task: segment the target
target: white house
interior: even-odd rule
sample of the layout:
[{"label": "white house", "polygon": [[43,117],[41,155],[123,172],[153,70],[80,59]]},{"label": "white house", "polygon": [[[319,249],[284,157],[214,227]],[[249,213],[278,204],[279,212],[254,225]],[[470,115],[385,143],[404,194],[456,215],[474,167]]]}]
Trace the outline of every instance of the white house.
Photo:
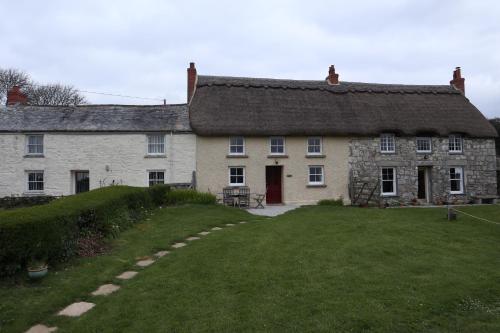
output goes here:
[{"label": "white house", "polygon": [[187,185],[191,184],[195,167],[196,138],[190,129],[187,104],[146,106],[104,105],[73,106],[69,107],[31,106],[17,104],[0,107],[0,197],[15,195],[68,195],[113,184],[119,184],[135,186],[148,186],[159,183]]}]

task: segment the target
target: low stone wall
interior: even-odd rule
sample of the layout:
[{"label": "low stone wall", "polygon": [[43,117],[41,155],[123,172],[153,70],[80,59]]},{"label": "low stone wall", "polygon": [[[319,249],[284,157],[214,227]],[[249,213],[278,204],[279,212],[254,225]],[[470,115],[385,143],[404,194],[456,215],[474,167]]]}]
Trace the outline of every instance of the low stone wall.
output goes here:
[{"label": "low stone wall", "polygon": [[[382,154],[379,149],[380,137],[351,138],[350,147],[351,193],[358,193],[363,182],[370,184],[364,190],[365,194],[375,187],[380,182],[381,167],[394,167],[397,175],[397,196],[381,197],[380,185],[376,190],[371,200],[372,204],[382,204],[396,205],[402,203],[416,203],[418,195],[418,166],[425,166],[430,168],[430,201],[434,204],[442,204],[447,202],[449,197],[451,203],[467,203],[477,196],[496,195],[497,191],[495,143],[493,139],[463,138],[463,152],[459,154],[450,154],[448,150],[448,138],[432,137],[432,153],[416,153],[416,137],[396,137],[396,152],[392,154]],[[448,195],[450,186],[449,177],[449,167],[463,167],[464,173],[464,195]]]},{"label": "low stone wall", "polygon": [[13,196],[11,197],[6,197],[0,198],[0,208],[9,209],[14,208],[27,207],[44,204],[48,203],[57,198],[53,196],[29,196],[17,197]]}]

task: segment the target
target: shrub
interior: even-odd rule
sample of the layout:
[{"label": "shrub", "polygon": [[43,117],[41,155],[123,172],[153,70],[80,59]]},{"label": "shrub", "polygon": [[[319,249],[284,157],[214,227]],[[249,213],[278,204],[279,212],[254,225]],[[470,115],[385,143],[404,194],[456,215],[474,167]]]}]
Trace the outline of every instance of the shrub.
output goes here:
[{"label": "shrub", "polygon": [[158,184],[148,188],[149,192],[154,205],[159,206],[165,203],[165,199],[167,194],[170,190],[170,188],[168,185]]},{"label": "shrub", "polygon": [[319,201],[318,204],[318,205],[327,206],[343,206],[343,198],[341,197],[337,199],[324,199]]},{"label": "shrub", "polygon": [[144,188],[136,188],[124,186],[113,186],[59,199],[45,205],[9,210],[0,212],[0,275],[12,274],[24,267],[31,260],[46,260],[50,263],[66,260],[76,253],[78,239],[92,235],[115,236],[120,232],[142,217],[146,209],[152,206],[152,194]]},{"label": "shrub", "polygon": [[166,205],[177,205],[190,203],[195,204],[216,204],[216,198],[213,194],[201,192],[198,192],[194,190],[186,189],[180,189],[178,190],[172,190],[167,193],[165,201]]}]

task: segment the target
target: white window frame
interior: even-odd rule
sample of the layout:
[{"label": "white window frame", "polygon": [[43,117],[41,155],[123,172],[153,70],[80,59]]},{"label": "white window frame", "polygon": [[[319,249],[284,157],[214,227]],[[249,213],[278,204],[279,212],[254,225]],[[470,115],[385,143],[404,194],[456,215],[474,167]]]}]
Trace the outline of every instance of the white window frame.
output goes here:
[{"label": "white window frame", "polygon": [[[416,149],[417,153],[431,153],[432,151],[432,141],[431,137],[417,137],[416,140]],[[420,139],[420,141],[425,140],[427,140],[429,143],[429,149],[427,150],[420,150],[418,144]]]},{"label": "white window frame", "polygon": [[[229,186],[245,186],[246,178],[246,171],[244,166],[232,166],[228,167],[228,182]],[[231,180],[232,175],[231,174],[231,169],[242,169],[243,173],[242,174],[243,182],[239,183],[232,183]],[[240,177],[239,175],[235,175],[234,177]]]},{"label": "white window frame", "polygon": [[[453,134],[449,136],[449,143],[448,148],[450,153],[462,153],[463,151],[463,138],[461,135],[455,134]],[[461,147],[458,147],[461,149],[457,149],[458,144]]]},{"label": "white window frame", "polygon": [[[43,193],[45,189],[45,175],[44,170],[27,170],[25,171],[26,175],[26,191],[30,193]],[[30,189],[30,183],[39,183],[41,182],[37,181],[30,182],[30,174],[42,174],[42,182],[41,180],[42,185],[42,189],[33,189],[35,190]]]},{"label": "white window frame", "polygon": [[[26,137],[26,155],[35,156],[40,156],[44,154],[44,135],[42,134],[27,134]],[[30,138],[33,138],[31,137],[41,138],[41,144],[30,144]],[[31,146],[36,147],[41,147],[41,152],[39,151],[34,152],[30,152],[30,148]]]},{"label": "white window frame", "polygon": [[[148,186],[150,187],[159,184],[165,184],[165,170],[148,170]],[[155,184],[151,185],[151,180],[152,182],[151,175],[153,173],[163,173],[163,182],[161,183],[157,183],[158,179],[159,178],[152,180],[156,182]]]},{"label": "white window frame", "polygon": [[[286,151],[286,147],[285,138],[281,136],[274,136],[269,138],[269,149],[270,155],[285,155]],[[274,152],[272,151],[273,147],[272,142],[273,139],[281,139],[282,141],[283,152]],[[278,147],[280,146],[278,145],[273,145]]]},{"label": "white window frame", "polygon": [[[396,196],[397,194],[397,175],[396,168],[394,167],[381,167],[380,174],[380,183],[381,181],[380,187],[380,191],[382,196]],[[386,182],[390,181],[392,180],[384,180],[383,176],[384,172],[383,173],[384,169],[392,169],[393,175],[392,183],[393,185],[393,191],[391,192],[384,192],[383,186],[385,181]]]},{"label": "white window frame", "polygon": [[[311,185],[324,185],[325,183],[325,179],[324,166],[322,165],[309,165],[308,168],[308,184]],[[321,177],[321,181],[311,181],[311,176],[313,175],[320,175]],[[312,168],[319,168],[321,172],[322,173],[316,173],[312,174],[311,171]]]},{"label": "white window frame", "polygon": [[[246,151],[245,142],[245,138],[242,136],[233,136],[229,138],[229,145],[228,154],[231,155],[238,156],[245,155]],[[232,152],[232,148],[233,146],[236,147],[242,147],[242,152]],[[232,141],[234,139],[240,139],[242,140],[242,144],[241,145],[237,144],[233,144]]]},{"label": "white window frame", "polygon": [[[450,194],[464,194],[464,168],[459,166],[455,167],[449,167],[449,182]],[[456,180],[460,181],[460,190],[456,191],[452,191],[451,188],[451,182],[454,181],[458,181]],[[451,175],[451,169],[459,170],[460,173],[460,177],[458,178],[452,178]]]},{"label": "white window frame", "polygon": [[[382,133],[380,136],[380,152],[383,153],[395,153],[396,149],[396,144],[395,135],[391,133]],[[389,148],[391,141],[392,143],[392,150],[389,149],[390,147]],[[392,140],[390,141],[385,141],[387,140]]]},{"label": "white window frame", "polygon": [[[321,137],[308,137],[307,140],[307,152],[306,150],[307,155],[322,155],[323,153],[323,141]],[[310,144],[310,140],[319,140],[319,148],[319,152],[310,152],[309,149],[311,147],[317,147],[318,145],[312,145]]]},{"label": "white window frame", "polygon": [[[147,137],[147,155],[156,156],[164,156],[166,151],[166,135],[157,133],[158,134],[148,134]],[[157,150],[161,150],[163,151],[155,152],[151,152],[150,148],[157,146],[155,147],[160,147],[162,148]],[[153,138],[159,138],[163,139],[156,142],[151,142],[152,140],[151,139]]]}]

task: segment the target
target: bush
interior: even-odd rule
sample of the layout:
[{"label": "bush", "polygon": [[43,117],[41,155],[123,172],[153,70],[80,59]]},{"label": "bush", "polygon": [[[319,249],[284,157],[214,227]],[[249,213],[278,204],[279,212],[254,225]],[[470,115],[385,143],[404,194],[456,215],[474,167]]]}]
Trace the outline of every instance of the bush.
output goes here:
[{"label": "bush", "polygon": [[327,206],[343,206],[343,198],[341,197],[337,199],[324,199],[319,201],[318,204],[318,205]]},{"label": "bush", "polygon": [[216,199],[215,195],[209,193],[199,192],[194,190],[186,189],[180,189],[178,190],[172,190],[166,194],[165,204],[170,205],[177,205],[190,203],[195,204],[216,204]]},{"label": "bush", "polygon": [[168,185],[158,184],[148,188],[149,192],[154,205],[159,206],[165,203],[165,198],[167,194],[170,190],[170,188]]},{"label": "bush", "polygon": [[9,210],[0,212],[0,275],[12,274],[26,266],[30,260],[45,260],[50,263],[66,260],[76,253],[78,239],[92,235],[117,236],[120,231],[125,229],[143,216],[145,209],[152,207],[153,201],[151,192],[143,188],[136,188],[124,186],[113,186],[59,199],[45,205]]}]

